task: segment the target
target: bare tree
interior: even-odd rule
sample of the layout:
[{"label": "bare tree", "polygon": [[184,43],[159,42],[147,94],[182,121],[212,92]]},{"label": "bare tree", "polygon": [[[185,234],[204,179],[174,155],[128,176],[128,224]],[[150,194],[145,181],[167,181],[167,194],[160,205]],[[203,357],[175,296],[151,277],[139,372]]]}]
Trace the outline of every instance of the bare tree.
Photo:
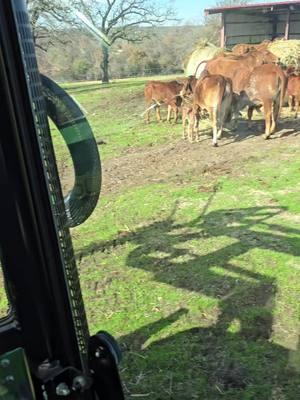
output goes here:
[{"label": "bare tree", "polygon": [[[141,42],[147,35],[147,29],[143,29],[143,27],[163,24],[167,21],[174,20],[174,11],[170,6],[168,7],[159,5],[159,1],[151,0],[80,0],[75,2],[77,8],[104,34],[108,37],[111,45],[118,40],[124,40],[130,42]],[[101,65],[102,75],[102,82],[109,82],[109,47],[103,44],[102,47],[102,61]]]},{"label": "bare tree", "polygon": [[61,41],[60,29],[66,26],[66,23],[71,23],[74,21],[71,17],[70,8],[63,2],[59,0],[26,0],[27,6],[29,12],[35,45],[39,48],[45,51],[47,50],[49,46]]}]

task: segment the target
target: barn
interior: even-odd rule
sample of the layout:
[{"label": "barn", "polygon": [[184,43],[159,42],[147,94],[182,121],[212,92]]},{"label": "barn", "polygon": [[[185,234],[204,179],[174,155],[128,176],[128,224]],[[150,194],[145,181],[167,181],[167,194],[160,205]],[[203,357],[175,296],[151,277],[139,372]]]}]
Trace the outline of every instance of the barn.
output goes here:
[{"label": "barn", "polygon": [[236,6],[213,8],[205,10],[206,15],[210,15],[221,14],[222,25],[220,39],[221,47],[226,47],[230,48],[239,43],[257,44],[267,39],[272,40],[276,38],[295,39],[300,39],[300,1],[286,1],[284,2],[258,4],[251,4]]}]

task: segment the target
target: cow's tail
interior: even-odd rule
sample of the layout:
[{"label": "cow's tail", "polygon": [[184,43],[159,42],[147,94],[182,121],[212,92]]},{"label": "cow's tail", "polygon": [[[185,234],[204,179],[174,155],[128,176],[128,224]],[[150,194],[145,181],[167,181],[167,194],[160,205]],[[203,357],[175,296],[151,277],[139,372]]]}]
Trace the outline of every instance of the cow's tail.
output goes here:
[{"label": "cow's tail", "polygon": [[210,60],[205,60],[201,61],[198,65],[196,69],[195,74],[194,76],[197,77],[197,74],[199,69],[201,65],[208,62]]},{"label": "cow's tail", "polygon": [[211,108],[211,117],[213,129],[213,146],[218,146],[218,137],[220,132],[220,128],[222,132],[222,104],[224,100],[226,97],[226,85],[224,85],[219,80],[218,87],[219,85],[218,101],[217,105]]},{"label": "cow's tail", "polygon": [[226,85],[222,85],[219,81],[220,91],[217,106],[218,107],[214,107],[214,117],[217,128],[218,130],[222,117],[222,107],[223,103],[226,98],[227,94],[227,82]]},{"label": "cow's tail", "polygon": [[217,111],[218,119],[221,115],[222,109],[222,104],[224,101],[226,97],[226,85],[222,85],[221,88],[222,92],[221,90],[219,98],[218,100]]},{"label": "cow's tail", "polygon": [[280,87],[280,93],[279,110],[279,116],[283,107],[286,93],[287,85],[287,78],[283,71],[280,77],[281,78]]},{"label": "cow's tail", "polygon": [[225,94],[224,94],[226,102],[227,102],[228,99],[228,108],[226,109],[226,113],[224,116],[224,122],[226,123],[231,121],[232,117],[232,110],[233,92],[233,87],[232,80],[228,78],[227,77],[226,82]]},{"label": "cow's tail", "polygon": [[287,85],[287,78],[283,71],[280,71],[279,74],[277,83],[278,91],[275,99],[273,100],[272,105],[272,117],[274,121],[275,125],[281,113],[282,108],[284,104],[285,97]]},{"label": "cow's tail", "polygon": [[223,110],[225,113],[222,117],[222,114],[223,102],[225,106],[228,100],[228,99],[232,94],[232,84],[231,80],[227,79],[225,81],[225,85],[222,85],[222,90],[221,94],[219,98],[217,111],[220,119],[221,118],[222,118],[222,122],[228,122],[226,121],[231,119],[231,116],[227,114],[230,112],[230,107],[225,107],[225,110]]}]

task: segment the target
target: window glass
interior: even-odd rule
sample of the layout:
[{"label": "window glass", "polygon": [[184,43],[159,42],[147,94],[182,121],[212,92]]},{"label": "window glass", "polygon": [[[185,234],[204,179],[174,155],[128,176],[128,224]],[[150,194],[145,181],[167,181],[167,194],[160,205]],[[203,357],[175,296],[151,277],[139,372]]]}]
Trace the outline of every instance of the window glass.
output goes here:
[{"label": "window glass", "polygon": [[[280,37],[287,33],[289,17],[294,24],[300,13],[281,6],[235,13],[223,19],[215,15],[197,22],[177,0],[179,18],[192,18],[185,23],[171,22],[149,27],[136,23],[134,14],[128,22],[133,28],[123,33],[124,17],[110,31],[108,40],[98,35],[106,5],[113,9],[112,25],[118,13],[116,6],[156,2],[86,1],[81,11],[90,22],[79,21],[74,10],[60,8],[57,15],[46,11],[34,27],[40,71],[57,82],[79,103],[93,130],[102,160],[103,181],[100,200],[91,217],[71,231],[90,331],[107,330],[118,339],[123,351],[121,373],[127,395],[140,398],[205,399],[233,398],[278,399],[296,398],[299,391],[299,300],[300,286],[299,173],[300,169],[299,118],[295,119],[297,104],[295,95],[290,98],[291,110],[284,103],[285,74],[279,69],[291,66],[295,81],[299,78],[300,41],[270,40],[275,26]],[[202,73],[207,60],[220,58],[220,65],[228,65],[228,74],[240,58],[247,61],[247,68],[235,83],[244,85],[250,60],[260,72],[251,82],[257,82],[257,91],[270,86],[276,89],[264,106],[254,97],[250,107],[237,112],[213,142],[212,120],[217,117],[217,107],[229,105],[228,119],[238,100],[245,106],[244,90],[233,96],[230,82],[217,77],[228,97],[215,101],[213,107],[196,104],[198,113],[193,114],[195,80],[188,76]],[[73,161],[60,133],[50,125],[64,195],[74,186]],[[178,111],[178,91],[169,98],[173,108],[170,124],[167,104],[146,95],[155,85],[154,81],[173,83],[170,87],[185,88],[186,95]],[[264,140],[263,134],[268,117],[268,107],[274,111],[271,140]],[[225,53],[220,47],[220,34],[228,46]],[[51,29],[44,35],[43,25],[48,19]],[[166,1],[160,1],[160,13],[167,10]],[[80,161],[85,159],[86,151],[76,153]],[[190,124],[183,134],[182,121]],[[110,44],[115,32],[120,38]],[[234,44],[242,44],[231,54]],[[89,30],[92,20],[97,29]],[[210,77],[204,73],[202,83]],[[204,89],[200,86],[200,103]],[[275,121],[282,104],[276,128]],[[179,121],[174,120],[179,110]]]},{"label": "window glass", "polygon": [[0,258],[0,319],[7,316],[9,307],[9,304],[7,296],[5,289],[4,279],[1,260]]}]

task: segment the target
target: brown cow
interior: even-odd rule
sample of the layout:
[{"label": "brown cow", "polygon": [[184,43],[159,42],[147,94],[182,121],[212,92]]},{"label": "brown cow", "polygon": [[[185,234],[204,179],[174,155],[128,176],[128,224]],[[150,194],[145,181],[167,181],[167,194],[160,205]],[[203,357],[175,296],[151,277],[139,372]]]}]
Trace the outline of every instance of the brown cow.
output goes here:
[{"label": "brown cow", "polygon": [[295,105],[295,118],[297,118],[300,104],[300,77],[297,73],[293,73],[288,76],[287,91],[287,93],[289,100],[290,111],[292,112],[294,109],[293,105],[294,107]]},{"label": "brown cow", "polygon": [[[221,75],[232,80],[234,94],[240,92],[239,88],[241,84],[240,80],[246,79],[240,74],[236,75],[242,70],[244,71],[249,71],[249,74],[257,66],[270,62],[277,62],[279,59],[270,52],[266,50],[261,51],[255,50],[241,56],[232,55],[221,58],[216,58],[211,60],[207,62],[205,69],[212,74],[216,74]],[[249,124],[252,117],[253,111],[255,109],[260,110],[255,106],[249,106],[248,114]],[[239,113],[235,113],[234,116],[237,117]]]},{"label": "brown cow", "polygon": [[[187,123],[189,124],[192,117],[193,111],[194,113],[193,106],[193,102],[192,98],[191,100],[184,98],[182,104],[183,104],[182,109],[182,117],[183,135],[183,139],[185,139],[189,138],[189,136],[186,131],[186,127]],[[195,122],[194,129],[198,129],[200,118],[200,114],[199,110],[195,110]]]},{"label": "brown cow", "polygon": [[208,61],[205,68],[210,74],[217,74],[222,75],[228,78],[232,79],[234,74],[236,70],[242,67],[246,67],[252,70],[253,69],[258,66],[267,63],[275,63],[279,59],[270,52],[266,50],[260,51],[255,50],[241,56],[232,55],[226,57],[218,58]]},{"label": "brown cow", "polygon": [[[244,81],[255,67],[262,65],[266,63],[274,63],[278,61],[277,57],[267,50],[253,50],[246,54],[241,56],[234,55],[228,56],[222,59],[216,59],[209,61],[206,65],[206,69],[212,74],[219,74],[223,76],[232,80],[233,88],[234,93],[240,93],[240,86],[243,87],[244,85]],[[258,107],[253,105],[249,106],[248,113],[248,119],[250,124],[254,108],[258,111],[260,110],[260,106]],[[238,112],[234,115],[237,116]]]},{"label": "brown cow", "polygon": [[164,82],[158,81],[149,81],[145,86],[144,92],[147,109],[145,113],[146,115],[146,122],[149,123],[150,119],[151,104],[154,102],[154,107],[156,111],[157,120],[161,122],[160,106],[165,103],[168,107],[168,112],[167,121],[170,122],[172,109],[174,111],[175,117],[175,123],[178,119],[179,106],[178,101],[177,95],[178,96],[184,84],[177,81]]},{"label": "brown cow", "polygon": [[275,132],[277,120],[284,101],[287,79],[284,73],[280,67],[272,64],[266,64],[256,67],[250,74],[248,69],[243,68],[238,72],[236,72],[237,76],[239,73],[244,76],[240,80],[239,95],[234,95],[232,107],[233,114],[237,113],[245,107],[250,105],[250,107],[263,105],[265,118],[265,131],[264,138],[268,139],[271,134]]},{"label": "brown cow", "polygon": [[[193,108],[194,90],[196,86],[198,81],[195,76],[189,76],[184,82],[184,86],[180,93],[182,100],[181,108],[182,110],[182,117],[183,135],[183,139],[187,139],[188,137],[186,130],[186,124],[189,123],[191,116],[192,118]],[[197,111],[195,115],[195,129],[197,129],[199,125],[200,113]]]},{"label": "brown cow", "polygon": [[272,43],[272,40],[270,40],[266,39],[259,44],[255,45],[256,50],[264,50],[268,49],[269,44]]},{"label": "brown cow", "polygon": [[255,49],[256,48],[252,45],[248,44],[243,44],[242,43],[235,45],[232,49],[232,53],[238,55],[242,55],[248,53],[250,51]]},{"label": "brown cow", "polygon": [[198,76],[198,71],[205,69],[212,74],[219,74],[231,79],[232,79],[232,75],[235,71],[235,70],[245,66],[251,69],[256,67],[265,63],[276,63],[280,60],[273,54],[267,50],[254,50],[243,55],[229,54],[218,54],[210,60],[201,61],[198,65],[196,69],[195,76]]},{"label": "brown cow", "polygon": [[[251,69],[246,67],[241,67],[243,68],[236,69],[233,74],[232,77],[233,90],[234,94],[235,94],[239,95],[241,91],[243,91],[248,81],[252,71]],[[248,123],[249,129],[251,126],[251,122],[254,110],[255,110],[260,113],[262,105],[250,105],[249,103],[247,113],[248,119]],[[234,121],[234,130],[236,127],[237,121],[239,116],[239,112],[235,112],[233,113]],[[240,97],[236,97],[237,99]]]},{"label": "brown cow", "polygon": [[264,40],[262,43],[258,44],[239,44],[235,45],[232,49],[232,53],[236,54],[237,55],[242,55],[254,50],[266,50],[271,42],[270,40]]},{"label": "brown cow", "polygon": [[[232,101],[232,84],[229,78],[227,79],[220,75],[212,75],[206,72],[205,76],[199,79],[194,89],[193,102],[193,111],[190,116],[189,121],[189,125],[188,136],[190,141],[193,142],[196,123],[197,114],[201,110],[207,110],[211,118],[213,127],[213,145],[218,146],[217,140],[221,137],[224,124],[230,115],[230,108]],[[183,96],[190,95],[191,87],[190,83],[188,81],[181,93]],[[198,141],[198,134],[196,138]]]}]

